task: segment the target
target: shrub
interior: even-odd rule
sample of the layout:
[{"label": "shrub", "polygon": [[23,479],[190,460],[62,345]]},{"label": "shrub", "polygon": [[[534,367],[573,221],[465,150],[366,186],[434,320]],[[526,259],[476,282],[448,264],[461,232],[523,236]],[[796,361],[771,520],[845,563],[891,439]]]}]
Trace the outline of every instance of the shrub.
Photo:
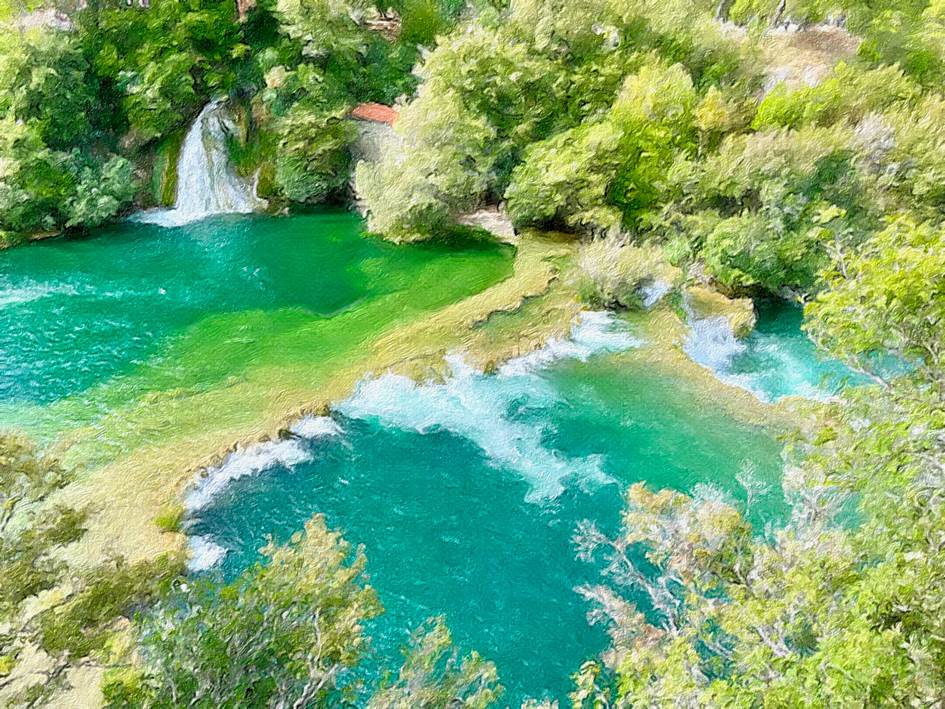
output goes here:
[{"label": "shrub", "polygon": [[593,240],[582,244],[578,258],[578,290],[584,300],[596,306],[632,308],[641,305],[641,288],[657,281],[660,277],[664,278],[667,265],[661,248],[657,246],[630,246],[621,237],[608,237]]}]

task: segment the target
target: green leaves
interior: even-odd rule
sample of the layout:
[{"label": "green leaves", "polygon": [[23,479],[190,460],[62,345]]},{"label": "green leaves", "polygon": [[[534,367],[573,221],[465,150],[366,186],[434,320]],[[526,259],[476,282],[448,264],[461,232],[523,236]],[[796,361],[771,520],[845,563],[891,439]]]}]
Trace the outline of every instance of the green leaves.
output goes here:
[{"label": "green leaves", "polygon": [[498,684],[495,666],[474,652],[463,658],[459,657],[443,618],[439,617],[430,620],[412,634],[411,647],[404,651],[405,660],[395,681],[383,685],[371,698],[367,709],[438,709],[442,707],[458,706],[470,709],[483,709],[495,705],[502,693],[502,687]]},{"label": "green leaves", "polygon": [[349,179],[350,161],[349,147],[354,138],[355,129],[345,118],[345,111],[326,112],[300,102],[293,105],[286,115],[277,122],[277,129],[281,137],[275,163],[275,180],[284,197],[296,202],[320,202],[346,187]]},{"label": "green leaves", "polygon": [[941,275],[945,266],[945,238],[940,227],[918,223],[906,218],[894,220],[857,253],[848,255],[838,270],[828,277],[828,288],[806,308],[810,321],[807,329],[819,344],[860,369],[877,373],[877,367],[883,364],[882,356],[890,352],[904,362],[918,362],[932,374],[940,375],[945,349],[945,289]]},{"label": "green leaves", "polygon": [[355,665],[368,647],[362,624],[382,611],[375,593],[366,583],[363,551],[353,551],[336,533],[328,530],[322,517],[315,517],[284,547],[268,546],[264,551],[268,560],[249,569],[230,584],[219,586],[209,580],[199,579],[178,584],[178,590],[142,618],[138,635],[144,660],[143,675],[131,682],[126,675],[106,689],[111,705],[179,706],[183,703],[195,706],[288,706],[331,705],[349,696],[353,687],[342,682],[342,671]]}]

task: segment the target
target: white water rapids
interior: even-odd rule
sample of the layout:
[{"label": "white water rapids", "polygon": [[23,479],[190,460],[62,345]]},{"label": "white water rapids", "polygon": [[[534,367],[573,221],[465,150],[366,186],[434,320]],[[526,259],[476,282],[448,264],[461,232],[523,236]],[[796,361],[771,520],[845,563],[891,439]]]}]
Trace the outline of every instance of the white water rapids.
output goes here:
[{"label": "white water rapids", "polygon": [[237,213],[250,213],[265,204],[255,196],[253,187],[240,179],[229,166],[226,145],[226,136],[229,125],[222,101],[218,100],[207,104],[194,121],[187,133],[180,152],[177,168],[177,185],[175,205],[172,209],[149,210],[136,216],[137,221],[169,227],[178,226],[199,220],[214,214]]}]

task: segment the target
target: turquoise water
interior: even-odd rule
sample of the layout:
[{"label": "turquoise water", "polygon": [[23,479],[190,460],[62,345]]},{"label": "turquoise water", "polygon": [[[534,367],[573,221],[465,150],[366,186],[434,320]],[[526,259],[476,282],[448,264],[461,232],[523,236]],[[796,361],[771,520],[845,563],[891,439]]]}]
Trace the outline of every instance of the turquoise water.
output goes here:
[{"label": "turquoise water", "polygon": [[[633,332],[606,316],[596,316],[572,343],[560,343],[486,377],[452,359],[454,377],[422,386],[390,375],[364,383],[330,421],[310,421],[301,436],[228,465],[217,486],[190,500],[190,533],[207,564],[226,551],[216,572],[232,576],[255,559],[268,534],[282,542],[319,511],[353,543],[366,545],[369,572],[388,612],[370,625],[377,654],[370,668],[392,666],[410,630],[432,615],[445,615],[459,645],[496,661],[511,706],[527,695],[563,698],[578,665],[605,647],[604,631],[585,622],[588,608],[573,587],[597,580],[597,568],[575,561],[571,538],[578,521],[591,518],[608,531],[617,528],[625,487],[635,482],[742,500],[734,475],[749,461],[772,488],[751,515],[758,527],[781,516],[779,445],[767,431],[738,422],[719,411],[694,382],[674,378],[648,364],[634,349]],[[347,213],[324,212],[287,218],[219,217],[176,229],[127,223],[85,239],[57,240],[0,253],[0,424],[36,425],[51,437],[101,416],[112,415],[94,438],[127,437],[129,448],[256,418],[282,390],[303,385],[312,389],[387,329],[490,286],[511,273],[511,249],[494,245],[398,247],[360,235],[360,221]],[[844,374],[837,364],[821,361],[799,329],[800,310],[760,303],[758,328],[742,346],[708,340],[718,376],[772,400],[791,393],[822,396],[834,391],[822,375]]]},{"label": "turquoise water", "polygon": [[864,379],[836,360],[823,356],[801,329],[804,311],[801,306],[785,301],[759,300],[754,304],[758,318],[756,328],[742,341],[736,340],[723,319],[712,318],[692,323],[692,331],[685,348],[693,359],[713,371],[722,381],[751,391],[764,401],[776,401],[788,396],[800,396],[815,399],[823,399],[839,393],[845,385],[864,383]]},{"label": "turquoise water", "polygon": [[230,385],[235,377],[250,380],[295,366],[300,372],[295,381],[314,381],[332,366],[343,365],[367,342],[392,327],[488,287],[511,273],[512,249],[491,242],[401,247],[363,235],[359,217],[336,209],[281,218],[257,216],[220,216],[173,229],[130,222],[100,231],[90,238],[54,239],[0,253],[0,425],[41,422],[55,434],[140,401],[148,392],[205,391]]},{"label": "turquoise water", "polygon": [[254,560],[269,534],[281,542],[318,511],[351,542],[365,545],[370,576],[387,610],[370,628],[377,654],[372,666],[394,665],[410,630],[432,615],[444,615],[461,649],[475,649],[496,663],[507,692],[502,701],[515,706],[526,696],[565,698],[573,671],[607,644],[603,629],[586,623],[587,607],[573,587],[598,580],[598,570],[574,559],[572,536],[579,520],[591,519],[610,532],[618,526],[624,488],[638,480],[700,494],[725,494],[737,502],[742,496],[732,479],[746,459],[754,462],[759,476],[775,484],[754,517],[756,522],[777,518],[781,511],[779,445],[764,430],[741,424],[708,408],[689,384],[656,373],[632,351],[614,352],[596,340],[549,363],[535,357],[484,377],[454,359],[452,379],[420,386],[390,375],[362,384],[331,422],[317,420],[314,437],[299,442],[294,465],[275,464],[233,481],[193,513],[189,533],[227,549],[220,568],[229,577]]},{"label": "turquoise water", "polygon": [[771,400],[796,395],[818,398],[839,393],[845,385],[864,383],[864,379],[852,372],[841,363],[820,353],[801,329],[803,309],[798,305],[781,301],[760,300],[755,303],[759,322],[747,339],[745,351],[733,359],[732,374],[749,376],[753,386]]}]

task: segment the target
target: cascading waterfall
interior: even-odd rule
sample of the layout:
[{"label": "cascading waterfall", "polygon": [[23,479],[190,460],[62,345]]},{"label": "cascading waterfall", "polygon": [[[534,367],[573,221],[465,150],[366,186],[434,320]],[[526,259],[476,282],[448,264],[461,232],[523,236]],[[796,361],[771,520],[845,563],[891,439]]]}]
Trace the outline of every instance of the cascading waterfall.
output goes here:
[{"label": "cascading waterfall", "polygon": [[196,118],[188,131],[182,146],[177,167],[177,185],[175,205],[172,209],[150,210],[138,215],[138,221],[166,226],[180,226],[215,214],[234,213],[250,213],[265,204],[255,196],[253,187],[242,181],[229,166],[225,140],[229,122],[221,99],[207,104]]}]

